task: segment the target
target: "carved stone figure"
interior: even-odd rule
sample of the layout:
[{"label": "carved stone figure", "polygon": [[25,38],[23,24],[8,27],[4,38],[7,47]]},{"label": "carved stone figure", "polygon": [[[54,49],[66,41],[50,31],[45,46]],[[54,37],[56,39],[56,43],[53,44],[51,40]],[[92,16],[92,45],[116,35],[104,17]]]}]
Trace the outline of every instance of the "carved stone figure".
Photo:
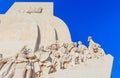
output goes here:
[{"label": "carved stone figure", "polygon": [[3,66],[0,73],[0,77],[3,78],[7,75],[11,68],[16,59],[17,58],[10,58],[7,63]]},{"label": "carved stone figure", "polygon": [[85,51],[83,50],[87,50],[87,47],[85,45],[84,46],[80,40],[78,43],[78,52],[80,52],[80,53]]},{"label": "carved stone figure", "polygon": [[14,73],[15,69],[15,65],[16,65],[14,62],[9,70],[8,74],[4,77],[7,78],[13,78],[15,71]]},{"label": "carved stone figure", "polygon": [[39,60],[38,62],[34,62],[34,71],[37,78],[41,77],[40,76],[41,68],[40,70]]},{"label": "carved stone figure", "polygon": [[21,50],[21,52],[17,54],[17,58],[16,63],[25,62],[29,61],[28,60],[27,57],[28,51],[25,45]]},{"label": "carved stone figure", "polygon": [[[79,41],[77,47],[77,44],[73,42],[74,43],[65,43],[61,46],[60,47],[58,43],[56,48],[56,44],[52,44],[49,46],[45,48],[42,45],[41,47],[38,51],[34,52],[29,48],[26,46],[23,47],[20,52],[13,56],[9,58],[2,58],[0,63],[1,67],[0,71],[3,71],[1,72],[0,73],[0,77],[3,78],[15,78],[19,76],[21,78],[40,78],[40,77],[54,73],[64,69],[68,69],[77,66],[75,65],[80,65],[82,62],[83,64],[87,62],[93,58],[98,58],[96,59],[102,58],[105,54],[104,55],[104,50],[99,46],[94,41],[89,39],[89,48],[88,48]],[[18,73],[21,72],[23,73]]]},{"label": "carved stone figure", "polygon": [[25,68],[27,64],[28,63],[22,62],[24,63],[17,63],[15,66],[15,68],[13,78],[17,78],[17,77],[21,78],[25,78]]},{"label": "carved stone figure", "polygon": [[8,62],[9,58],[5,58],[1,60],[0,63],[0,72],[2,68],[7,62]]},{"label": "carved stone figure", "polygon": [[30,60],[30,63],[29,61],[25,68],[25,78],[32,78],[33,68],[33,64]]},{"label": "carved stone figure", "polygon": [[88,47],[90,51],[90,53],[91,51],[94,58],[98,58],[102,56],[104,56],[105,52],[104,54],[104,51],[99,44],[94,42],[92,39],[92,37],[88,37],[89,47]]}]

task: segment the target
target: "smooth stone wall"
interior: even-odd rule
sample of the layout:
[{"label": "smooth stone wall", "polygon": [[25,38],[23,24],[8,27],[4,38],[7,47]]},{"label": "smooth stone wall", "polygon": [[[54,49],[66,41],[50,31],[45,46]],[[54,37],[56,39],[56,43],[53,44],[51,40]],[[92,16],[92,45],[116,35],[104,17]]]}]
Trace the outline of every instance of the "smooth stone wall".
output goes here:
[{"label": "smooth stone wall", "polygon": [[28,17],[27,18],[23,16],[15,15],[2,15],[4,16],[0,16],[1,23],[0,26],[0,53],[2,53],[4,57],[11,56],[12,56],[19,52],[21,48],[22,49],[25,45],[27,46],[33,50],[35,49],[36,42],[37,36],[37,25],[33,20]]}]

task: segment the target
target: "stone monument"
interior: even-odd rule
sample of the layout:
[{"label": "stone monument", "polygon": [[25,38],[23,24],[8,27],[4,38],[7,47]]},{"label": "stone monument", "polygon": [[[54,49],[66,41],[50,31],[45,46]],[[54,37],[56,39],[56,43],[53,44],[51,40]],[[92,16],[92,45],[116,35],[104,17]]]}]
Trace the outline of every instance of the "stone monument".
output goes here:
[{"label": "stone monument", "polygon": [[88,41],[89,45],[88,47],[86,46],[80,41],[78,43],[74,42],[72,42],[69,30],[64,22],[59,18],[53,15],[53,3],[51,2],[15,2],[13,6],[9,9],[7,13],[3,15],[0,15],[0,67],[0,78],[110,78],[111,76],[111,72],[112,68],[113,58],[110,54],[106,54],[99,44],[93,41],[92,37],[88,37]]}]

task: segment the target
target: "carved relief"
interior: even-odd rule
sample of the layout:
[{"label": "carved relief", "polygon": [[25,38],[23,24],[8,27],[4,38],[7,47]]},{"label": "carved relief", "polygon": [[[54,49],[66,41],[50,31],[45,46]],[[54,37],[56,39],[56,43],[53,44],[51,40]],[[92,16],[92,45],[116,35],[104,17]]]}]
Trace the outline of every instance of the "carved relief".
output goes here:
[{"label": "carved relief", "polygon": [[[90,78],[94,78],[98,77],[102,78],[110,78],[110,72],[112,67],[112,63],[113,59],[112,56],[106,55],[100,44],[94,42],[91,36],[88,37],[88,41],[89,45],[88,47],[84,45],[80,40],[77,44],[77,42],[72,42],[70,35],[70,33],[66,25],[62,20],[57,17],[53,16],[53,4],[51,3],[15,3],[13,7],[6,13],[9,15],[4,15],[1,17],[0,24],[2,24],[0,29],[1,30],[0,39],[0,78],[61,78],[63,74],[65,77],[62,78],[77,78],[81,77],[84,78],[88,78],[90,75]],[[96,76],[91,77],[91,73]],[[104,77],[101,77],[101,73],[103,74]],[[105,71],[100,69],[104,69],[105,66]],[[15,11],[16,15],[13,15]],[[98,73],[96,74],[99,70],[100,74]],[[18,45],[19,47],[21,49],[18,49]],[[103,73],[107,73],[107,75],[106,75]]]}]

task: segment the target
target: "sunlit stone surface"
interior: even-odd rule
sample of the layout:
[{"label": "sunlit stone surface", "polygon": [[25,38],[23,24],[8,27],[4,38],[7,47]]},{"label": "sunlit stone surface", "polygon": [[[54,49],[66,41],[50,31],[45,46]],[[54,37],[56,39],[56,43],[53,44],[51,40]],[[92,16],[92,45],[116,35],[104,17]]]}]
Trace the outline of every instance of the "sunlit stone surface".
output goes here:
[{"label": "sunlit stone surface", "polygon": [[7,15],[8,14],[0,16],[1,23],[0,26],[0,33],[1,31],[0,36],[0,53],[2,52],[4,57],[9,56],[11,56],[17,53],[21,48],[22,47],[25,45],[27,45],[32,49],[34,50],[35,44],[36,46],[37,33],[37,29],[36,25],[37,25],[32,19],[28,17],[26,18],[24,14],[23,16],[9,15],[11,14]]},{"label": "sunlit stone surface", "polygon": [[0,15],[0,78],[111,78],[111,72],[112,68],[113,58],[110,54],[105,54],[104,50],[101,47],[101,45],[93,41],[92,37],[88,37],[88,42],[89,46],[88,47],[84,45],[81,41],[77,42],[72,42],[70,35],[69,29],[68,29],[66,24],[59,18],[53,15],[53,3],[49,2],[17,2],[10,8],[6,14],[2,15]]}]

